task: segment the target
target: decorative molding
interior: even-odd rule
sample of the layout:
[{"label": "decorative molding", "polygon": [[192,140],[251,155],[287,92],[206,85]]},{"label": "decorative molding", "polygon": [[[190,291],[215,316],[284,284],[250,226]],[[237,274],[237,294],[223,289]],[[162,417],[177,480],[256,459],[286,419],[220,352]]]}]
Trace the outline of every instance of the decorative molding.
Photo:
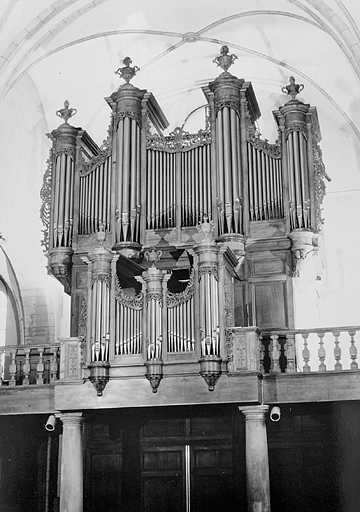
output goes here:
[{"label": "decorative molding", "polygon": [[179,293],[167,292],[167,307],[172,308],[180,305],[185,303],[191,299],[194,295],[195,289],[195,272],[193,267],[190,275],[190,279],[184,291]]},{"label": "decorative molding", "polygon": [[51,148],[49,152],[49,157],[46,162],[47,166],[46,170],[43,177],[43,182],[40,193],[40,197],[42,201],[42,204],[40,210],[40,218],[44,227],[42,231],[43,235],[43,239],[40,245],[44,247],[43,251],[47,256],[49,249],[49,233],[50,227],[51,205],[51,198],[52,176],[52,170],[53,152]]},{"label": "decorative molding", "polygon": [[202,276],[208,274],[212,275],[218,282],[218,267],[215,265],[201,265],[203,266],[199,266],[198,273],[198,278],[200,282]]},{"label": "decorative molding", "polygon": [[211,143],[211,130],[200,130],[195,134],[191,134],[182,130],[182,128],[178,127],[167,136],[162,136],[156,133],[154,134],[148,134],[146,140],[146,149],[161,150],[171,152],[185,151],[193,147],[206,145]]},{"label": "decorative molding", "polygon": [[124,292],[120,285],[119,280],[116,274],[115,287],[115,298],[117,302],[126,307],[136,310],[142,310],[144,302],[144,298],[142,292],[137,295],[133,297],[126,294]]}]

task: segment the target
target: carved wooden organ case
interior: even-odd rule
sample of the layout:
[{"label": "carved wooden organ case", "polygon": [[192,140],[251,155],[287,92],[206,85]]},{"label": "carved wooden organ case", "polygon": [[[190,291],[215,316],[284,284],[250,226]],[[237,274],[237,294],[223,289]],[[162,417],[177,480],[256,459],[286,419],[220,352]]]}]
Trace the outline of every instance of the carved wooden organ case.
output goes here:
[{"label": "carved wooden organ case", "polygon": [[[262,138],[255,127],[260,112],[251,83],[234,76],[227,70],[236,58],[224,46],[215,61],[224,71],[203,90],[207,101],[205,127],[194,135],[177,128],[167,136],[162,135],[168,123],[153,95],[129,83],[137,70],[128,57],[118,73],[126,82],[106,100],[111,109],[111,121],[107,138],[100,148],[83,129],[72,126],[68,121],[77,112],[67,103],[56,113],[65,121],[49,135],[52,145],[42,191],[43,203],[41,213],[44,224],[44,243],[50,272],[63,283],[65,290],[72,298],[71,335],[80,337],[85,347],[84,364],[100,396],[111,371],[130,366],[133,372],[145,373],[155,392],[168,362],[199,370],[212,391],[221,371],[230,371],[231,327],[238,326],[271,329],[293,327],[292,280],[299,272],[299,266],[309,252],[316,250],[321,226],[321,204],[325,191],[324,180],[326,176],[319,146],[320,132],[316,109],[295,98],[302,89],[293,78],[283,90],[291,99],[274,113],[280,138],[273,144]],[[249,367],[244,361],[243,370],[255,370]]]}]

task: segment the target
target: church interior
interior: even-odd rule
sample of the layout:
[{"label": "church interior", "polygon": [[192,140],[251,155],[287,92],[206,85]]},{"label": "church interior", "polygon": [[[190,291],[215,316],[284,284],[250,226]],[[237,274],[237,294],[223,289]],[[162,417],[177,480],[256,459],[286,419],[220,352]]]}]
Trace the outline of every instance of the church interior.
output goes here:
[{"label": "church interior", "polygon": [[0,98],[2,114],[0,164],[0,507],[2,512],[68,512],[123,511],[130,512],[271,511],[358,512],[360,508],[360,408],[359,335],[360,273],[353,263],[360,251],[360,5],[354,0],[267,0],[172,2],[161,0],[32,0],[5,0],[0,8]]}]

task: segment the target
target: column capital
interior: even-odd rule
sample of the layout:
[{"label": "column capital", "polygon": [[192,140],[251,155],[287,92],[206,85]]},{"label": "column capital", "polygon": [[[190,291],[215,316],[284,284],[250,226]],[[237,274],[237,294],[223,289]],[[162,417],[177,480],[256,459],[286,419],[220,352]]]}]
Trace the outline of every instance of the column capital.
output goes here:
[{"label": "column capital", "polygon": [[254,405],[252,406],[240,406],[239,409],[244,415],[246,421],[262,421],[265,419],[265,415],[268,411],[270,406],[266,405]]},{"label": "column capital", "polygon": [[68,413],[60,413],[55,416],[62,422],[64,427],[81,427],[84,421],[83,414],[82,412],[78,412],[70,413],[66,412]]}]

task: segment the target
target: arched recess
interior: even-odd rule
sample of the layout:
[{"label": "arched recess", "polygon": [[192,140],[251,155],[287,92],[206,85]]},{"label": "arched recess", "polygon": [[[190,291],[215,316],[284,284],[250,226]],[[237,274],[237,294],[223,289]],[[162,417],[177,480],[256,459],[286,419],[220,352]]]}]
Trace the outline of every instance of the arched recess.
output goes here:
[{"label": "arched recess", "polygon": [[5,333],[3,337],[6,345],[24,344],[25,340],[24,333],[24,314],[19,285],[13,268],[9,259],[3,248],[0,245],[0,288],[1,302],[3,306],[1,314],[5,314],[5,321],[2,323],[5,327]]}]

